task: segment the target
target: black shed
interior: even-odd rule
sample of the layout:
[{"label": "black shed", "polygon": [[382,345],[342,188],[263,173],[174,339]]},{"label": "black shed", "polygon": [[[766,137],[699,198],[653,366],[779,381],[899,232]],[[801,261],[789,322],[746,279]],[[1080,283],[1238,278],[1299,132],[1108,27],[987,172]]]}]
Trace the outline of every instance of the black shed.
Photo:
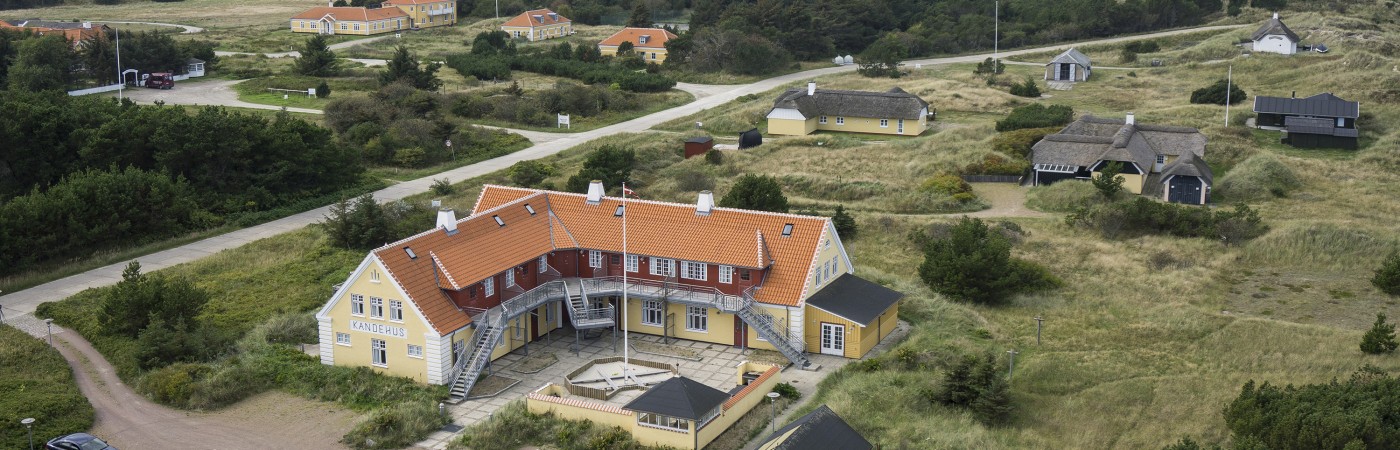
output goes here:
[{"label": "black shed", "polygon": [[738,148],[743,149],[760,146],[763,140],[762,134],[758,131],[757,127],[739,134],[739,139]]}]

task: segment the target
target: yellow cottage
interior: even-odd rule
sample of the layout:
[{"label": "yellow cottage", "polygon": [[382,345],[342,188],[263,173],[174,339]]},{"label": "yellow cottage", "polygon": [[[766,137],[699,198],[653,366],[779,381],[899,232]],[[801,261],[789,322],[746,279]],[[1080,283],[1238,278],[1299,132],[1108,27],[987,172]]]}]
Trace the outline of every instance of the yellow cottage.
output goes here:
[{"label": "yellow cottage", "polygon": [[327,6],[311,8],[292,17],[290,21],[290,27],[293,32],[332,35],[340,34],[357,35],[373,35],[405,30],[412,26],[408,15],[396,7],[369,9],[361,7],[335,7]]},{"label": "yellow cottage", "polygon": [[809,82],[806,90],[790,89],[780,95],[767,115],[768,123],[768,133],[774,135],[806,135],[818,130],[916,136],[927,130],[928,103],[916,96],[896,87],[884,92],[818,89],[815,82]]},{"label": "yellow cottage", "polygon": [[427,28],[454,25],[457,21],[455,2],[448,0],[387,0],[381,4],[383,8],[396,7],[408,15],[411,20],[412,28]]},{"label": "yellow cottage", "polygon": [[536,41],[567,36],[574,33],[571,20],[548,9],[538,9],[524,12],[502,24],[501,30],[507,33],[513,38],[521,38],[531,41]]},{"label": "yellow cottage", "polygon": [[1207,138],[1195,128],[1136,123],[1133,113],[1128,113],[1124,119],[1102,118],[1086,115],[1071,123],[1055,134],[1047,135],[1033,146],[1031,154],[1033,185],[1045,185],[1068,179],[1088,180],[1099,175],[1106,165],[1116,162],[1122,165],[1118,176],[1124,180],[1123,188],[1128,192],[1162,198],[1167,201],[1202,205],[1208,201],[1213,178],[1204,158]]},{"label": "yellow cottage", "polygon": [[[712,193],[703,191],[695,204],[629,200],[604,196],[601,182],[593,182],[587,195],[489,185],[483,190],[472,215],[459,221],[451,210],[440,211],[437,227],[372,251],[318,313],[322,363],[364,367],[433,384],[452,384],[453,399],[461,400],[488,363],[559,328],[582,330],[608,328],[719,344],[779,351],[798,367],[814,368],[809,352],[859,358],[895,329],[900,294],[856,277],[851,262],[829,218],[715,207]],[[628,248],[624,254],[620,227],[625,216],[628,221]],[[628,308],[629,323],[618,323],[622,308]],[[620,301],[624,288],[630,301]]]},{"label": "yellow cottage", "polygon": [[665,61],[668,53],[665,45],[669,40],[678,37],[666,29],[656,28],[643,28],[627,27],[600,42],[598,46],[601,56],[615,56],[624,42],[630,43],[635,54],[639,55],[647,62],[660,64]]}]

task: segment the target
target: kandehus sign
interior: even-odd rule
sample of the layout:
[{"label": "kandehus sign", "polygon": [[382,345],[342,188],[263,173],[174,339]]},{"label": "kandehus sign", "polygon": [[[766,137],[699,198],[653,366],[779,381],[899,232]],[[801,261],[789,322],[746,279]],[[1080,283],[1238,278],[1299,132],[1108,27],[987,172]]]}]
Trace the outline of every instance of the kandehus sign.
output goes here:
[{"label": "kandehus sign", "polygon": [[399,338],[407,338],[407,333],[405,328],[375,323],[364,322],[353,320],[350,321],[350,328],[355,331],[364,332]]}]

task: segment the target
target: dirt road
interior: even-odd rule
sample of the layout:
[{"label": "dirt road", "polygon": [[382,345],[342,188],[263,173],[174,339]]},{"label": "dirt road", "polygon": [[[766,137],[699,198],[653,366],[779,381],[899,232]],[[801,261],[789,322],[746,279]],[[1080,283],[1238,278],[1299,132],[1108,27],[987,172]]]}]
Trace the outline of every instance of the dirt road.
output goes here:
[{"label": "dirt road", "polygon": [[[177,83],[176,87],[168,90],[138,88],[124,89],[120,95],[140,104],[152,104],[158,101],[170,105],[189,105],[224,106],[271,110],[281,110],[280,106],[252,103],[239,100],[238,95],[233,86],[243,80],[203,80],[199,81],[184,81]],[[288,111],[292,112],[314,114],[322,114],[322,110],[288,107]],[[116,93],[105,94],[114,97]],[[289,95],[306,95],[302,93]]]},{"label": "dirt road", "polygon": [[55,327],[54,344],[72,367],[79,388],[96,410],[96,423],[90,432],[123,449],[345,449],[338,441],[357,419],[357,414],[333,404],[311,401],[278,392],[264,393],[217,412],[207,413],[180,411],[152,403],[120,382],[113,367],[87,342],[74,332]]}]

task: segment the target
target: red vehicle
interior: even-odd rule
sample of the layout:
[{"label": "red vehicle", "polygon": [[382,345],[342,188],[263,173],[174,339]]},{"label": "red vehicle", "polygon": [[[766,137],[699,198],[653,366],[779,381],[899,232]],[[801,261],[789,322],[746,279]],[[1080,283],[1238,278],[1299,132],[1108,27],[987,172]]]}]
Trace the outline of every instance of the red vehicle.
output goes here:
[{"label": "red vehicle", "polygon": [[144,87],[148,88],[165,89],[172,89],[174,85],[173,73],[152,73],[147,77],[145,78]]}]

